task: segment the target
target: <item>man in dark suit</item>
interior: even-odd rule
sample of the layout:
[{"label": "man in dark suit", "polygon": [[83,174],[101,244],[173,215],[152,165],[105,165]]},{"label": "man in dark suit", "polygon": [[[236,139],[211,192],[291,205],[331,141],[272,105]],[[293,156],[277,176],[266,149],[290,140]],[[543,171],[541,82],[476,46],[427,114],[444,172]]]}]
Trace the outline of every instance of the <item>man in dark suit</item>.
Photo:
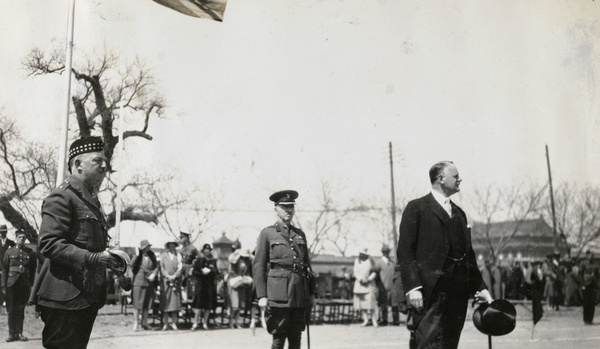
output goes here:
[{"label": "man in dark suit", "polygon": [[28,302],[29,294],[36,270],[37,260],[35,252],[25,245],[26,236],[24,230],[20,229],[14,234],[17,241],[17,245],[7,250],[2,260],[2,268],[3,274],[0,282],[2,289],[2,293],[6,295],[7,310],[9,314],[8,319],[9,336],[6,340],[7,342],[18,341],[28,341],[27,337],[23,336],[23,327],[25,308]]},{"label": "man in dark suit", "polygon": [[475,254],[472,248],[470,232],[465,213],[459,207],[449,200],[450,196],[458,192],[461,181],[457,168],[452,162],[445,161],[434,164],[429,172],[432,191],[428,195],[409,202],[404,211],[399,230],[400,236],[398,245],[397,256],[404,288],[410,307],[414,343],[410,346],[419,349],[429,348],[444,349],[457,348],[466,315],[469,297],[473,296],[480,302],[491,302],[492,298],[477,266]]},{"label": "man in dark suit", "polygon": [[[15,246],[15,242],[7,238],[7,234],[8,230],[6,225],[0,225],[0,264],[3,259],[5,253],[10,247]],[[4,295],[0,291],[0,314],[4,314],[4,305],[5,299]],[[2,272],[0,267],[0,279],[2,276]]]}]

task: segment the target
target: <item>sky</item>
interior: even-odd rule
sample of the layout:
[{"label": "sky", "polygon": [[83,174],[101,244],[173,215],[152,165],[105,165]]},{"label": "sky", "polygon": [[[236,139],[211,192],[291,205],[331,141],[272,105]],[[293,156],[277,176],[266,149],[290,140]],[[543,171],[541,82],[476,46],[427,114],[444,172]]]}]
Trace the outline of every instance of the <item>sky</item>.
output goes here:
[{"label": "sky", "polygon": [[[222,23],[185,16],[148,0],[76,1],[74,63],[81,62],[87,52],[107,46],[119,53],[124,60],[139,56],[152,70],[166,101],[165,118],[150,125],[153,142],[133,141],[125,145],[130,166],[146,165],[158,171],[175,170],[191,180],[221,188],[221,205],[229,209],[271,211],[267,197],[275,190],[293,188],[300,192],[299,209],[315,209],[321,181],[328,180],[340,188],[340,201],[353,196],[369,196],[389,200],[389,142],[393,142],[396,190],[420,194],[430,190],[426,171],[438,160],[454,160],[463,178],[463,193],[475,185],[533,183],[547,182],[545,146],[549,147],[553,181],[600,184],[600,93],[600,4],[594,1],[572,0],[553,2],[537,0],[427,2],[399,0],[244,1],[229,0]],[[64,98],[64,80],[60,77],[26,77],[19,64],[31,48],[65,47],[68,0],[1,0],[3,9],[0,15],[0,107],[21,122],[24,135],[57,144]]]}]

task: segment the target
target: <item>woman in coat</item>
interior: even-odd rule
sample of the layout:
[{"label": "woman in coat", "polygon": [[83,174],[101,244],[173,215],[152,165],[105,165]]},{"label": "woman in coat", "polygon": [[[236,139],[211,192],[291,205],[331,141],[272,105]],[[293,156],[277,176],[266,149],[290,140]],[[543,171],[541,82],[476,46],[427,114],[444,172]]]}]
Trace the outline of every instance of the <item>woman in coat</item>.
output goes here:
[{"label": "woman in coat", "polygon": [[212,248],[210,244],[204,244],[200,254],[193,264],[192,274],[196,279],[196,283],[197,287],[194,299],[192,304],[195,314],[192,330],[196,330],[199,327],[198,322],[202,312],[202,325],[204,329],[208,330],[208,322],[210,311],[216,309],[217,301],[217,289],[216,284],[218,273],[216,261],[211,252]]},{"label": "woman in coat", "polygon": [[133,330],[136,331],[138,327],[140,311],[142,316],[141,321],[141,325],[144,330],[152,330],[148,324],[148,318],[149,310],[153,305],[155,294],[155,282],[158,272],[158,263],[154,252],[150,250],[151,244],[146,240],[142,240],[140,243],[139,253],[132,264],[133,282],[133,288],[132,295],[134,310],[134,323]]},{"label": "woman in coat", "polygon": [[359,252],[359,257],[355,260],[354,267],[355,282],[353,291],[354,297],[353,302],[354,309],[361,311],[363,319],[362,326],[367,326],[371,318],[374,327],[378,326],[377,321],[372,319],[378,319],[376,297],[377,290],[375,280],[377,276],[375,265],[368,253],[366,248],[365,248]]},{"label": "woman in coat", "polygon": [[231,328],[237,328],[238,326],[240,311],[249,309],[252,305],[252,288],[253,280],[251,276],[252,270],[252,258],[249,251],[241,249],[241,245],[239,241],[235,241],[232,245],[232,254],[228,257],[229,265],[229,270],[224,280],[226,284],[228,306],[230,310],[229,319]]},{"label": "woman in coat", "polygon": [[164,246],[168,249],[162,253],[160,257],[161,285],[161,309],[163,313],[163,330],[168,330],[169,326],[169,319],[171,319],[171,328],[177,331],[177,318],[178,314],[181,309],[181,279],[183,270],[182,255],[176,251],[177,242],[171,241]]}]

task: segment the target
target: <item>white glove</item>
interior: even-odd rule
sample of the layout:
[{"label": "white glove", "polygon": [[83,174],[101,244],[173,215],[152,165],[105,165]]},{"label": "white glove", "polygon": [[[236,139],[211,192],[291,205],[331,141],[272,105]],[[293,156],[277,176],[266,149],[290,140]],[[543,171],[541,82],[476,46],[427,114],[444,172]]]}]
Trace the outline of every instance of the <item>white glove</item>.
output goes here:
[{"label": "white glove", "polygon": [[263,297],[259,299],[258,304],[261,309],[263,309],[267,307],[268,303],[268,299],[265,297]]},{"label": "white glove", "polygon": [[492,299],[491,295],[487,289],[485,289],[475,293],[475,300],[479,303],[483,303],[487,302],[488,303],[492,303],[493,301],[493,297]]},{"label": "white glove", "polygon": [[407,296],[410,304],[417,312],[420,312],[423,308],[423,298],[422,293],[419,289],[411,291]]}]

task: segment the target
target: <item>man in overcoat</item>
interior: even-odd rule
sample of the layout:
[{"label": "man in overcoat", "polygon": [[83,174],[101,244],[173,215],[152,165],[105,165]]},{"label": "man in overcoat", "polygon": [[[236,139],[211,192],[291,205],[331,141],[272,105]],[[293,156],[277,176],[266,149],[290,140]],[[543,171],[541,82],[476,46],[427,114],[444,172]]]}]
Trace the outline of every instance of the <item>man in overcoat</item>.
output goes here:
[{"label": "man in overcoat", "polygon": [[8,314],[8,323],[9,335],[6,342],[19,341],[28,341],[27,337],[23,336],[23,327],[25,307],[27,305],[30,291],[34,279],[37,262],[35,251],[25,245],[26,237],[25,233],[21,228],[15,232],[15,237],[17,244],[6,251],[2,260],[2,276],[1,281],[2,293],[6,295],[6,299]]},{"label": "man in overcoat", "polygon": [[254,281],[258,300],[258,305],[267,312],[267,329],[273,337],[272,349],[282,349],[287,338],[289,349],[299,349],[301,342],[301,333],[305,330],[307,317],[314,299],[315,289],[311,280],[312,273],[306,236],[303,231],[291,225],[295,210],[295,200],[298,196],[298,192],[291,190],[286,190],[273,193],[269,199],[274,202],[277,219],[276,223],[262,230],[258,237],[253,266]]},{"label": "man in overcoat", "polygon": [[106,297],[106,268],[117,264],[118,260],[106,250],[109,238],[104,214],[97,196],[98,190],[106,174],[107,168],[107,161],[104,153],[102,140],[98,137],[80,138],[73,142],[69,151],[69,168],[71,175],[46,197],[42,205],[42,217],[38,245],[39,252],[46,258],[35,280],[30,302],[36,304],[45,325],[42,334],[42,343],[45,348],[86,348],[99,309],[104,305]]},{"label": "man in overcoat", "polygon": [[444,161],[434,164],[429,172],[432,191],[428,195],[409,202],[403,213],[399,231],[399,240],[397,254],[404,290],[411,308],[412,326],[414,333],[414,347],[418,349],[428,348],[445,349],[457,348],[464,324],[469,298],[473,296],[480,302],[491,302],[492,299],[482,278],[471,243],[471,236],[465,213],[448,198],[459,191],[461,181],[457,168],[452,162]]}]

